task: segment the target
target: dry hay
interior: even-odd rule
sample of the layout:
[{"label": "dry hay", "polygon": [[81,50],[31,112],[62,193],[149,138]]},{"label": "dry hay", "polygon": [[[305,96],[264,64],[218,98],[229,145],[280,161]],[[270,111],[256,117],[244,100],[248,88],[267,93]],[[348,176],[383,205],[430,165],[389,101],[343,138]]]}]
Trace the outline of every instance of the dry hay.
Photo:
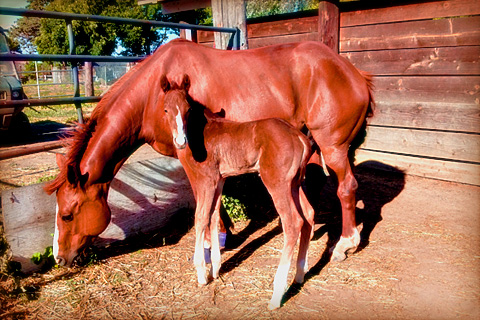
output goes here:
[{"label": "dry hay", "polygon": [[[279,314],[268,311],[266,307],[272,292],[274,275],[278,262],[283,241],[278,217],[249,237],[240,247],[223,253],[222,258],[223,263],[221,277],[202,287],[197,285],[195,269],[191,260],[193,255],[194,233],[192,229],[176,244],[143,249],[111,257],[84,267],[76,267],[69,270],[63,269],[54,269],[45,274],[39,274],[21,280],[21,287],[26,288],[36,288],[36,293],[19,295],[15,302],[15,306],[2,315],[6,318],[63,319],[67,318],[84,319],[205,319],[229,317],[229,319],[262,318],[274,319],[281,318]],[[241,222],[236,225],[237,233],[241,232],[249,223]],[[294,317],[294,313],[282,312],[282,318]],[[303,313],[308,312],[308,307],[302,307]],[[292,267],[290,278],[294,277]]]}]

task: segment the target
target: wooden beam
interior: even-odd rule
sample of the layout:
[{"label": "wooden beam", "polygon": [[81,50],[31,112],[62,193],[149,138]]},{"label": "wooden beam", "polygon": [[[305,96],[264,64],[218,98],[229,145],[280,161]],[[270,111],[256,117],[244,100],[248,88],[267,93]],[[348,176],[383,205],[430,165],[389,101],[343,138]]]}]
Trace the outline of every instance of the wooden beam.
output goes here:
[{"label": "wooden beam", "polygon": [[87,97],[94,96],[94,90],[93,71],[93,63],[91,62],[85,62],[84,65],[84,75],[85,95]]},{"label": "wooden beam", "polygon": [[162,14],[168,14],[198,9],[209,7],[211,6],[211,0],[160,0],[162,7]]},{"label": "wooden beam", "polygon": [[447,161],[465,162],[475,164],[480,166],[480,136],[477,134],[453,132],[434,131],[413,129],[385,127],[368,126],[366,141],[361,147],[370,150],[374,150],[382,152],[396,153],[415,156],[428,159],[428,158],[443,159]]},{"label": "wooden beam", "polygon": [[331,1],[319,1],[318,26],[318,33],[319,41],[322,42],[338,53],[339,51],[339,37],[340,15],[338,5],[338,1],[333,0]]},{"label": "wooden beam", "polygon": [[440,102],[431,102],[403,101],[400,98],[396,99],[391,99],[387,101],[380,100],[376,100],[375,114],[373,118],[369,119],[368,123],[374,125],[418,129],[425,129],[461,132],[479,134],[480,128],[480,106],[475,104]]},{"label": "wooden beam", "polygon": [[[221,27],[238,28],[240,31],[240,37],[239,41],[240,49],[248,49],[247,36],[246,13],[245,4],[245,0],[211,0],[212,7],[213,21],[215,27]],[[219,49],[226,49],[235,47],[233,36],[230,34],[215,32],[215,47]]]},{"label": "wooden beam", "polygon": [[477,46],[480,42],[480,16],[472,16],[470,17],[458,17],[434,20],[407,21],[403,22],[387,24],[368,25],[355,27],[341,28],[340,33],[340,52],[395,49],[416,48],[447,47],[468,46]]},{"label": "wooden beam", "polygon": [[[195,42],[198,42],[197,30],[187,29],[180,29],[180,38],[188,40]],[[181,21],[179,22],[182,23],[187,23],[189,22]]]},{"label": "wooden beam", "polygon": [[422,75],[420,76],[443,75],[470,75],[472,76],[480,74],[480,46],[459,46],[453,47],[418,48],[408,49],[388,50],[370,51],[366,53],[361,51],[341,53],[358,68],[369,72],[377,76],[387,76]]},{"label": "wooden beam", "polygon": [[[450,0],[446,1],[437,1],[409,4],[396,6],[392,6],[392,1],[385,1],[384,4],[380,3],[379,8],[365,10],[357,10],[341,13],[341,27],[346,27],[387,23],[440,18],[477,15],[480,15],[480,8],[479,1],[465,0]],[[347,2],[342,2],[342,9],[351,5]],[[386,7],[381,8],[382,5]]]},{"label": "wooden beam", "polygon": [[480,165],[467,163],[444,161],[432,159],[420,158],[412,156],[387,153],[378,152],[359,149],[356,153],[356,166],[367,161],[376,161],[394,167],[403,171],[407,174],[430,178],[480,186]]},{"label": "wooden beam", "polygon": [[65,143],[64,141],[47,141],[49,142],[44,142],[32,144],[9,148],[0,151],[0,160],[2,160],[17,157],[35,153],[47,151],[64,147]]}]

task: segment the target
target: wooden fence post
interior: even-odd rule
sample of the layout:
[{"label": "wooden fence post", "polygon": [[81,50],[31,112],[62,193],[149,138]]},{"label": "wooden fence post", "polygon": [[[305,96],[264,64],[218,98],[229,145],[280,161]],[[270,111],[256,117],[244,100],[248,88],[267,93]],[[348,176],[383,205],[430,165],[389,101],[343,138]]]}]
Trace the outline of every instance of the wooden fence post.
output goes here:
[{"label": "wooden fence post", "polygon": [[[187,29],[180,29],[180,38],[189,40],[194,42],[198,42],[197,39],[197,30]],[[179,22],[187,24],[189,22],[181,21]]]},{"label": "wooden fence post", "polygon": [[339,52],[339,33],[340,15],[338,5],[339,1],[335,0],[329,1],[320,1],[319,4],[318,23],[318,27],[319,41],[322,42],[331,48],[337,53]]},{"label": "wooden fence post", "polygon": [[94,96],[94,91],[93,72],[93,67],[92,62],[85,62],[84,67],[84,72],[85,92],[85,97]]},{"label": "wooden fence post", "polygon": [[[240,31],[240,49],[248,49],[247,36],[246,15],[245,0],[212,0],[211,2],[214,26],[219,27],[238,28]],[[218,49],[224,49],[231,48],[236,45],[233,43],[234,37],[229,33],[223,33],[215,32],[215,47]]]}]

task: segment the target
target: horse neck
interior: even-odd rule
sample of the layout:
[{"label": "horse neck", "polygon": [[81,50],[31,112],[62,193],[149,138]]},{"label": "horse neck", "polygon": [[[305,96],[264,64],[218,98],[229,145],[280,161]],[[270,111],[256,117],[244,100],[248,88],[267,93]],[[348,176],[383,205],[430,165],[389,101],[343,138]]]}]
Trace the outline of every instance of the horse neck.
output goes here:
[{"label": "horse neck", "polygon": [[139,109],[137,112],[129,112],[127,118],[125,115],[126,110],[120,110],[123,108],[110,108],[112,109],[97,118],[95,127],[87,144],[79,165],[81,174],[88,174],[88,180],[90,184],[99,183],[109,183],[126,160],[143,142],[139,137],[139,133],[142,125],[142,113]]}]

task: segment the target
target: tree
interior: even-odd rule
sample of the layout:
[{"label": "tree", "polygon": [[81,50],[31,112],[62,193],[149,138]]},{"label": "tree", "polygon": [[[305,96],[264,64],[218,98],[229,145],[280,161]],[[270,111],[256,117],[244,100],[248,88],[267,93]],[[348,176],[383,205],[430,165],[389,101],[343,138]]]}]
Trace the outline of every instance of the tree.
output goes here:
[{"label": "tree", "polygon": [[[76,54],[111,55],[119,46],[125,48],[120,54],[131,54],[142,55],[150,52],[150,45],[160,39],[160,35],[154,28],[128,25],[73,20],[72,25],[75,36]],[[118,17],[152,20],[156,20],[161,17],[158,5],[138,6],[135,0],[55,0],[46,5],[45,10]],[[40,34],[34,40],[39,53],[48,54],[68,54],[68,36],[66,31],[65,24],[62,20],[50,19],[41,19]]]},{"label": "tree", "polygon": [[246,2],[246,12],[247,18],[253,18],[278,14],[301,11],[312,9],[318,9],[318,0],[250,0]]},{"label": "tree", "polygon": [[[10,36],[14,42],[18,43],[22,52],[27,53],[34,53],[36,49],[33,43],[35,38],[40,34],[40,18],[30,17],[22,17],[17,20],[15,24],[11,29]],[[46,5],[48,4],[49,0],[27,0],[29,2],[25,8],[35,10],[43,10]]]},{"label": "tree", "polygon": [[[155,28],[107,23],[73,20],[72,25],[75,37],[76,54],[111,55],[119,48],[121,48],[120,54],[130,54],[139,55],[148,54],[153,46],[158,46],[166,37],[165,32],[160,32],[159,28]],[[118,17],[149,20],[170,19],[161,15],[160,6],[156,4],[143,6],[138,6],[136,0],[29,0],[27,8],[31,9]],[[12,29],[12,35],[21,45],[22,51],[32,53],[36,51],[41,54],[67,54],[69,49],[68,38],[65,21],[60,19],[20,18]]]}]

